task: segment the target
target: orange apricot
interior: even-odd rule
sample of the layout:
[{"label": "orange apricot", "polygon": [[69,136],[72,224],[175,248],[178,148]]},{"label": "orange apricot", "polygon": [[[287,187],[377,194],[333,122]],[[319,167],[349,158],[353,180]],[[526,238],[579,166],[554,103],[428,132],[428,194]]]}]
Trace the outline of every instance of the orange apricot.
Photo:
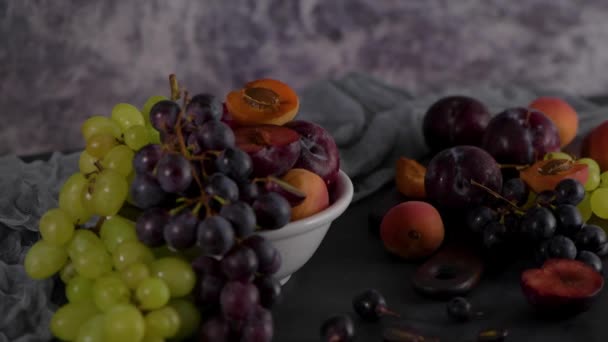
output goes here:
[{"label": "orange apricot", "polygon": [[520,177],[534,192],[539,193],[546,190],[553,190],[562,179],[571,178],[576,180],[585,185],[589,175],[588,166],[582,163],[577,163],[574,161],[563,159],[550,159],[539,161],[529,167],[520,171]]},{"label": "orange apricot", "polygon": [[299,107],[299,100],[297,95],[293,89],[286,84],[277,80],[271,79],[260,79],[246,84],[242,89],[233,90],[227,95],[226,102],[226,106],[233,120],[239,125],[248,125],[267,124],[282,125],[292,120],[297,114]]},{"label": "orange apricot", "polygon": [[426,196],[424,184],[426,171],[425,167],[416,161],[408,158],[400,157],[396,163],[396,169],[395,180],[398,191],[405,196],[412,198],[425,198]]},{"label": "orange apricot", "polygon": [[575,110],[567,102],[560,98],[554,97],[539,97],[530,104],[529,107],[539,110],[552,120],[558,129],[561,145],[562,147],[567,145],[575,139],[578,128],[578,116]]},{"label": "orange apricot", "polygon": [[385,247],[390,252],[406,259],[418,259],[430,256],[439,248],[444,239],[444,225],[440,215],[436,208],[426,202],[418,201],[407,201],[399,204],[390,209],[385,215],[381,223],[380,234]]},{"label": "orange apricot", "polygon": [[295,168],[288,171],[281,179],[306,194],[306,196],[303,202],[292,208],[291,221],[294,221],[308,217],[317,213],[325,209],[329,206],[329,194],[327,186],[323,179],[316,174],[308,170],[299,168]]},{"label": "orange apricot", "polygon": [[582,147],[582,155],[585,157],[589,157],[597,162],[602,172],[608,171],[608,119],[588,133],[583,140]]}]

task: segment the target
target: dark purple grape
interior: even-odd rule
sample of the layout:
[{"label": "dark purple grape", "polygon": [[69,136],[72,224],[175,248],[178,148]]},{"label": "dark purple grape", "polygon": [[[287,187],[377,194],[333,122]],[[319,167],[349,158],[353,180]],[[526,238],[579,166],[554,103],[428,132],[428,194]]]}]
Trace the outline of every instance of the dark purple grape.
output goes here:
[{"label": "dark purple grape", "polygon": [[268,309],[272,309],[272,307],[280,301],[282,288],[280,283],[277,279],[272,276],[263,276],[256,279],[254,283],[257,287],[260,294],[260,304],[264,307]]},{"label": "dark purple grape", "polygon": [[560,149],[560,141],[557,128],[553,122],[544,114],[537,110],[521,107],[523,108],[510,108],[494,116],[489,123],[484,133],[482,144],[483,149],[489,152],[499,163],[508,164],[527,165],[532,163],[549,152],[556,151]]},{"label": "dark purple grape", "polygon": [[483,244],[486,249],[491,250],[503,245],[505,241],[507,231],[505,225],[499,222],[495,221],[485,226],[483,230]]},{"label": "dark purple grape", "polygon": [[195,125],[199,126],[208,121],[216,120],[220,120],[223,113],[223,107],[221,101],[215,96],[208,94],[199,94],[192,97],[186,108],[186,113],[185,117],[186,121],[191,122]]},{"label": "dark purple grape", "polygon": [[274,330],[272,316],[268,310],[258,306],[254,311],[254,312],[244,325],[242,331],[241,342],[268,342],[272,341]]},{"label": "dark purple grape", "polygon": [[220,173],[215,173],[209,177],[204,187],[205,192],[210,196],[216,196],[220,197],[223,201],[233,202],[237,201],[239,197],[238,187],[236,183],[231,179],[225,175]]},{"label": "dark purple grape", "polygon": [[199,219],[191,210],[185,210],[170,218],[163,230],[163,236],[168,247],[174,250],[185,250],[195,245],[197,237],[197,230]]},{"label": "dark purple grape", "polygon": [[201,156],[204,151],[199,142],[196,134],[194,133],[188,135],[188,136],[184,141],[186,145],[186,148],[195,156]]},{"label": "dark purple grape", "polygon": [[133,166],[137,174],[145,174],[155,177],[154,171],[162,155],[162,149],[161,145],[155,144],[150,144],[143,147],[134,155],[133,162]]},{"label": "dark purple grape", "polygon": [[556,207],[553,211],[557,224],[557,233],[570,237],[574,237],[581,229],[583,224],[583,218],[580,212],[576,206],[568,204],[561,204]]},{"label": "dark purple grape", "polygon": [[489,193],[483,187],[499,193],[502,188],[502,175],[499,166],[489,154],[479,148],[471,146],[458,146],[443,151],[434,156],[428,166],[425,177],[425,187],[428,198],[441,206],[451,208],[469,208],[481,204]]},{"label": "dark purple grape", "polygon": [[135,205],[141,209],[147,209],[161,204],[167,195],[163,190],[155,179],[147,174],[137,174],[133,180],[129,189],[131,197]]},{"label": "dark purple grape", "polygon": [[152,126],[156,129],[161,132],[171,132],[175,127],[177,120],[178,115],[181,110],[178,104],[172,101],[168,100],[163,100],[158,102],[151,108],[150,113],[150,121]]},{"label": "dark purple grape", "polygon": [[521,219],[517,214],[513,213],[510,213],[503,216],[503,222],[505,226],[507,231],[507,235],[511,235],[512,236],[520,232],[520,225]]},{"label": "dark purple grape", "polygon": [[220,276],[208,275],[203,275],[198,285],[198,291],[196,295],[197,300],[200,305],[207,306],[211,306],[219,304],[220,295],[223,288],[226,282],[224,278]]},{"label": "dark purple grape", "polygon": [[275,274],[280,266],[281,257],[279,252],[270,241],[259,235],[253,235],[243,241],[243,245],[248,247],[255,252],[258,262],[258,271],[262,274]]},{"label": "dark purple grape", "polygon": [[250,175],[253,169],[253,164],[250,156],[243,151],[237,148],[227,148],[216,158],[216,165],[217,171],[228,175],[233,179],[246,181]]},{"label": "dark purple grape", "polygon": [[383,316],[388,315],[399,316],[388,309],[384,296],[376,290],[372,289],[368,289],[356,295],[355,295],[352,301],[353,309],[363,320],[372,322],[377,321]]},{"label": "dark purple grape", "polygon": [[248,318],[259,302],[259,292],[255,285],[251,283],[245,283],[237,281],[232,281],[225,284],[221,292],[220,298],[221,310],[225,319],[239,321]]},{"label": "dark purple grape", "polygon": [[447,314],[449,318],[455,321],[460,322],[465,322],[470,320],[473,316],[472,306],[470,302],[466,299],[462,297],[454,297],[447,303],[446,308]]},{"label": "dark purple grape", "polygon": [[546,207],[550,207],[554,203],[556,199],[556,195],[555,191],[551,190],[544,190],[538,194],[535,200],[535,201],[538,205]]},{"label": "dark purple grape", "polygon": [[259,226],[264,229],[279,229],[289,223],[291,215],[291,207],[288,201],[278,194],[270,192],[272,193],[261,194],[255,201],[252,206],[256,215],[256,221]]},{"label": "dark purple grape", "polygon": [[475,208],[468,212],[466,219],[466,224],[468,228],[472,231],[476,233],[481,233],[486,225],[493,221],[497,221],[498,217],[497,213],[492,209],[488,207],[481,206]]},{"label": "dark purple grape", "polygon": [[230,203],[223,206],[220,211],[220,215],[230,221],[237,237],[244,238],[250,235],[255,231],[256,221],[255,213],[251,206],[244,202],[239,201]]},{"label": "dark purple grape", "polygon": [[503,183],[502,194],[503,197],[519,206],[523,205],[527,202],[529,194],[529,190],[527,186],[521,178],[513,178]]},{"label": "dark purple grape", "polygon": [[587,264],[597,271],[601,273],[603,269],[603,264],[601,259],[595,253],[588,251],[580,251],[575,259],[581,261]]},{"label": "dark purple grape", "polygon": [[575,206],[579,204],[583,200],[585,195],[585,191],[584,187],[581,183],[574,179],[566,178],[558,183],[555,188],[556,198],[556,202],[562,204],[569,204]]},{"label": "dark purple grape", "polygon": [[239,199],[249,204],[253,203],[254,200],[258,197],[260,193],[260,189],[258,183],[246,181],[242,181],[237,184],[239,189]]},{"label": "dark purple grape", "polygon": [[246,246],[237,246],[225,255],[220,262],[220,265],[223,273],[229,280],[248,281],[253,279],[258,268],[258,260],[254,251]]},{"label": "dark purple grape", "polygon": [[199,340],[202,341],[225,342],[230,342],[230,332],[229,325],[225,320],[220,317],[215,317],[204,322],[200,329]]},{"label": "dark purple grape", "polygon": [[608,255],[608,243],[605,243],[601,245],[599,249],[596,253],[598,256],[603,257]]},{"label": "dark purple grape", "polygon": [[552,237],[556,230],[557,223],[555,218],[549,209],[542,207],[536,207],[527,211],[522,218],[520,230],[521,234],[530,241],[540,241]]},{"label": "dark purple grape", "polygon": [[607,237],[605,231],[601,227],[594,225],[590,225],[588,224],[583,226],[581,230],[577,233],[575,237],[575,241],[576,245],[579,250],[585,250],[593,252],[598,252],[607,241]]},{"label": "dark purple grape", "polygon": [[161,158],[157,166],[157,179],[162,189],[167,192],[174,193],[179,193],[186,190],[190,185],[192,181],[192,168],[190,162],[182,156],[178,154],[167,154]]},{"label": "dark purple grape", "polygon": [[234,232],[229,221],[220,216],[211,216],[200,222],[197,229],[197,244],[203,251],[204,255],[222,255],[231,249],[235,242]]},{"label": "dark purple grape", "polygon": [[535,260],[540,264],[544,263],[548,258],[548,250],[550,239],[548,239],[541,242],[536,249],[535,254]]},{"label": "dark purple grape", "polygon": [[200,255],[191,262],[194,271],[199,275],[206,275],[221,276],[221,270],[219,260],[209,256],[204,255]]},{"label": "dark purple grape", "polygon": [[349,315],[337,315],[329,318],[322,323],[320,330],[322,341],[327,342],[346,342],[353,341],[355,337],[355,327],[353,322]]},{"label": "dark purple grape", "polygon": [[547,258],[555,258],[574,259],[577,254],[577,249],[573,241],[569,238],[565,236],[561,235],[556,235],[549,240],[547,245],[546,254]]},{"label": "dark purple grape", "polygon": [[204,151],[211,150],[215,150],[217,151],[226,149],[235,146],[235,137],[233,131],[225,124],[219,121],[209,121],[199,127],[197,131],[193,133],[196,137],[200,146]]},{"label": "dark purple grape", "polygon": [[136,231],[138,239],[147,246],[152,247],[158,247],[164,244],[163,231],[165,225],[169,219],[169,214],[165,209],[159,208],[151,208],[144,211],[137,220],[136,225]]},{"label": "dark purple grape", "polygon": [[423,131],[426,143],[434,152],[458,145],[469,145],[480,146],[483,133],[491,118],[488,108],[478,100],[469,97],[461,96],[449,96],[441,99],[434,103],[428,110],[425,115],[423,123]]}]

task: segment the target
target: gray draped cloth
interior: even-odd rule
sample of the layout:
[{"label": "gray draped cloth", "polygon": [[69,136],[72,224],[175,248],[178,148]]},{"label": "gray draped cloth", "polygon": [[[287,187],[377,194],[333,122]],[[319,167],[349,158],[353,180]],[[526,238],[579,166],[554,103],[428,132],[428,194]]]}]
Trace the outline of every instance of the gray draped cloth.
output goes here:
[{"label": "gray draped cloth", "polygon": [[[562,96],[576,108],[580,116],[580,133],[584,134],[606,118],[605,109],[581,98],[520,87],[482,86],[474,88],[451,88],[424,95],[414,94],[385,84],[363,74],[351,74],[339,80],[322,80],[301,91],[302,104],[298,119],[313,121],[322,125],[333,135],[340,149],[342,169],[352,178],[355,185],[355,202],[374,192],[393,178],[395,160],[399,155],[418,159],[428,153],[421,130],[422,119],[427,108],[440,97],[453,94],[468,95],[480,99],[494,112],[513,106],[524,106],[539,95],[551,95]],[[54,285],[52,280],[36,281],[28,279],[22,266],[24,256],[28,249],[38,238],[38,220],[45,211],[58,205],[58,192],[62,183],[78,168],[78,154],[64,155],[56,152],[48,162],[39,161],[27,164],[14,156],[0,157],[0,187],[3,191],[0,197],[0,314],[0,342],[10,341],[16,342],[50,340],[48,325],[52,312],[58,307],[51,300]]]}]

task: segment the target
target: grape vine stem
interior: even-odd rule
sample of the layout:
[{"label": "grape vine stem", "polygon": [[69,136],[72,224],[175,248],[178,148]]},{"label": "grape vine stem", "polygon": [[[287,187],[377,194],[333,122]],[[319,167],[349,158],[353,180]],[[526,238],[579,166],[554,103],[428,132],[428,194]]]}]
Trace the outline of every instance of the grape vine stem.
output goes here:
[{"label": "grape vine stem", "polygon": [[516,205],[512,202],[502,196],[498,193],[484,185],[475,181],[475,180],[471,179],[470,182],[472,185],[477,186],[483,189],[491,195],[498,199],[502,200],[509,204],[515,211],[516,212],[520,214],[524,214],[523,210]]}]

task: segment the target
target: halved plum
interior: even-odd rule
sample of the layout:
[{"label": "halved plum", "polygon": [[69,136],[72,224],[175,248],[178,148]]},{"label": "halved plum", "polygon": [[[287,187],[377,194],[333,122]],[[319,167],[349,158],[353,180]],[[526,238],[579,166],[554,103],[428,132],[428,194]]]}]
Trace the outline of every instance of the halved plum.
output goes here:
[{"label": "halved plum", "polygon": [[234,129],[234,133],[236,138],[236,145],[242,150],[249,154],[253,163],[253,175],[256,177],[263,177],[272,175],[277,176],[281,176],[293,167],[300,156],[301,149],[300,138],[300,134],[294,130],[286,127],[274,125],[257,125],[255,126],[245,126]]},{"label": "halved plum", "polygon": [[583,184],[585,184],[589,175],[588,166],[585,164],[563,159],[552,159],[539,161],[527,168],[520,171],[520,177],[536,194],[546,190],[554,190],[558,183],[564,179],[571,178],[576,180]]}]

